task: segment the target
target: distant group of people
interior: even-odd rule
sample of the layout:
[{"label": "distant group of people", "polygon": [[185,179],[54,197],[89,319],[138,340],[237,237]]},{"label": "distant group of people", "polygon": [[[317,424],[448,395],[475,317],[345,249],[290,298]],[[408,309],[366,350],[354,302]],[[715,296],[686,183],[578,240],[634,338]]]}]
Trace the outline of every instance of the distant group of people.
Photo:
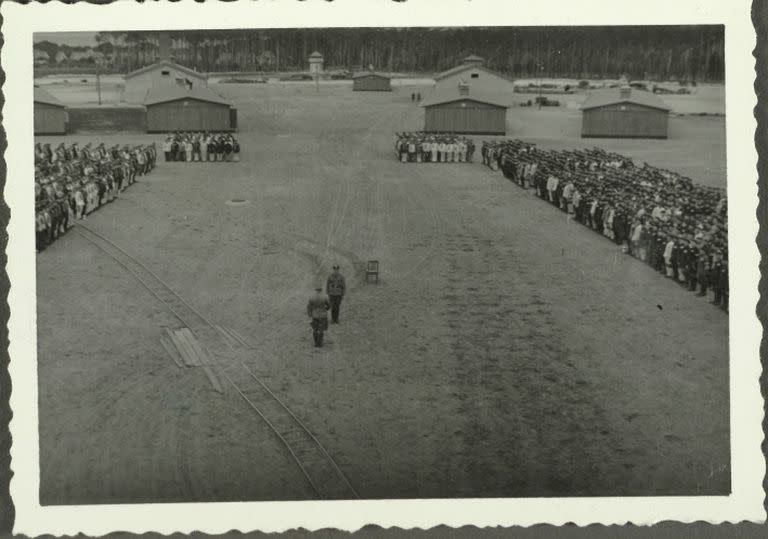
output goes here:
[{"label": "distant group of people", "polygon": [[451,133],[407,132],[396,134],[394,144],[395,157],[403,163],[472,163],[475,147],[474,143],[471,139]]},{"label": "distant group of people", "polygon": [[236,138],[230,133],[196,132],[178,132],[168,135],[162,145],[165,161],[198,162],[217,162],[232,161],[236,162],[240,160],[240,145]]},{"label": "distant group of people", "polygon": [[108,148],[102,143],[94,147],[90,142],[81,148],[76,142],[66,147],[62,142],[54,150],[49,143],[36,143],[34,149],[35,175],[36,246],[38,253],[71,228],[77,219],[86,219],[87,215],[116,198],[140,176],[147,174],[154,168],[156,161],[155,145],[123,146],[116,145]]},{"label": "distant group of people", "polygon": [[484,162],[493,169],[501,169],[506,177],[572,216],[578,222],[614,241],[627,253],[645,262],[667,277],[701,296],[713,292],[712,302],[727,311],[729,292],[728,278],[727,197],[724,189],[700,185],[677,173],[648,165],[636,166],[631,158],[597,148],[566,151],[544,150],[519,140],[484,142],[482,148]]}]

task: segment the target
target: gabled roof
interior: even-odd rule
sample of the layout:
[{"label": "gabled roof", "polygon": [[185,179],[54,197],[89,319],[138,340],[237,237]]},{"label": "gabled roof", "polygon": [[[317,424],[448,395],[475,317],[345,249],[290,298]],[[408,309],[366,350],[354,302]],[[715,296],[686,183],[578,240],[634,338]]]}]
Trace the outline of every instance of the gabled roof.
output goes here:
[{"label": "gabled roof", "polygon": [[392,77],[379,73],[368,71],[364,71],[362,72],[354,73],[352,77],[354,79],[364,77],[372,76],[380,78],[389,79]]},{"label": "gabled roof", "polygon": [[436,87],[433,91],[420,105],[425,107],[464,100],[468,100],[493,105],[498,107],[509,108],[509,103],[504,100],[502,96],[471,90],[471,86],[468,94],[460,94],[458,87],[446,88]]},{"label": "gabled roof", "polygon": [[33,102],[40,103],[62,107],[66,106],[60,101],[44,89],[34,86],[34,95]]},{"label": "gabled roof", "polygon": [[169,60],[161,60],[161,61],[154,63],[136,70],[125,75],[125,79],[133,78],[134,77],[159,68],[166,67],[173,68],[194,77],[201,79],[207,79],[207,75],[203,73],[198,72]]},{"label": "gabled roof", "polygon": [[197,87],[190,89],[184,87],[168,85],[166,86],[152,88],[148,91],[144,103],[146,106],[162,103],[185,99],[191,99],[201,101],[221,104],[231,106],[231,103],[211,90],[206,87]]},{"label": "gabled roof", "polygon": [[590,91],[589,95],[581,107],[581,110],[586,110],[622,103],[630,103],[661,110],[667,111],[671,110],[664,102],[661,98],[650,92],[634,89],[630,91],[628,96],[622,97],[620,88],[613,88],[609,89],[597,90]]},{"label": "gabled roof", "polygon": [[483,66],[468,64],[461,64],[436,75],[434,79],[436,82],[447,77],[470,70],[479,70],[494,75],[512,82],[515,80],[505,75],[491,70]]},{"label": "gabled roof", "polygon": [[315,51],[311,54],[310,54],[309,58],[323,58],[323,56],[320,52],[316,51]]}]

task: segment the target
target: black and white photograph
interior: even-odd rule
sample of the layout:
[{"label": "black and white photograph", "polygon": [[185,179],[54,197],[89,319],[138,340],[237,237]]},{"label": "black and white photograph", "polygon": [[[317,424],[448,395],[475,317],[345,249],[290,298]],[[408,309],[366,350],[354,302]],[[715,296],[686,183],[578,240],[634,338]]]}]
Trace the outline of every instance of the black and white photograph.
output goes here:
[{"label": "black and white photograph", "polygon": [[753,125],[734,139],[728,48],[733,34],[726,23],[654,19],[656,24],[519,24],[512,16],[481,24],[432,24],[430,18],[387,24],[265,24],[256,16],[218,27],[215,19],[172,28],[147,15],[147,26],[126,28],[102,18],[85,27],[33,27],[25,58],[27,135],[9,142],[9,151],[30,173],[8,177],[27,208],[15,225],[28,239],[21,251],[32,284],[30,361],[37,423],[29,426],[38,461],[34,491],[41,510],[99,506],[200,507],[216,502],[272,502],[618,498],[731,499],[737,490],[734,417],[751,417],[733,406],[735,369],[760,367],[756,355],[734,363],[734,340],[751,347],[743,332],[755,328],[752,245],[734,247],[734,219],[754,219],[753,177],[732,173],[732,145],[751,144]]}]

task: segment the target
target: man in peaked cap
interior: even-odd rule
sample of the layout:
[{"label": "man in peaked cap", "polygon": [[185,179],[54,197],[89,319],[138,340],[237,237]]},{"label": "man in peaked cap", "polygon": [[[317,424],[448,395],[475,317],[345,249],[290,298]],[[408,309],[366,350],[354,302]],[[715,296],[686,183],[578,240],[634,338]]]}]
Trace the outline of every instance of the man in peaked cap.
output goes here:
[{"label": "man in peaked cap", "polygon": [[473,156],[475,151],[475,146],[474,142],[470,139],[466,139],[465,144],[466,142],[466,162],[471,163],[472,163]]},{"label": "man in peaked cap", "polygon": [[729,283],[728,270],[727,249],[723,255],[721,270],[719,276],[719,285],[722,300],[721,307],[724,311],[728,312],[729,308]]},{"label": "man in peaked cap", "polygon": [[331,309],[331,316],[332,322],[336,324],[339,323],[340,304],[346,291],[345,279],[340,272],[340,266],[336,263],[333,267],[333,271],[326,281],[326,291],[329,298]]},{"label": "man in peaked cap", "polygon": [[311,325],[313,332],[314,346],[320,348],[323,344],[323,334],[328,328],[328,323],[327,312],[330,307],[329,299],[322,293],[322,287],[316,287],[314,295],[310,297],[306,308],[307,314],[311,320]]},{"label": "man in peaked cap", "polygon": [[718,245],[713,253],[712,260],[708,277],[708,281],[711,285],[714,293],[714,298],[712,302],[715,305],[720,305],[722,301],[723,293],[721,279],[721,273],[723,269],[723,262],[722,251]]}]

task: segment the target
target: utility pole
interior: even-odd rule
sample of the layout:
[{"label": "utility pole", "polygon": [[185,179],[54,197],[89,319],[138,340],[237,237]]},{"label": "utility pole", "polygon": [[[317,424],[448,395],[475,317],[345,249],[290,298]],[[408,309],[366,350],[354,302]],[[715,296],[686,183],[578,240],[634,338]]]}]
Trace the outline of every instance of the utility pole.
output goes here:
[{"label": "utility pole", "polygon": [[100,78],[101,64],[98,60],[96,63],[97,68],[96,77],[97,86],[98,98],[98,105],[102,105],[101,87]]},{"label": "utility pole", "polygon": [[543,72],[544,68],[543,63],[540,62],[539,67],[539,91],[538,108],[541,109],[542,105],[542,82]]}]

